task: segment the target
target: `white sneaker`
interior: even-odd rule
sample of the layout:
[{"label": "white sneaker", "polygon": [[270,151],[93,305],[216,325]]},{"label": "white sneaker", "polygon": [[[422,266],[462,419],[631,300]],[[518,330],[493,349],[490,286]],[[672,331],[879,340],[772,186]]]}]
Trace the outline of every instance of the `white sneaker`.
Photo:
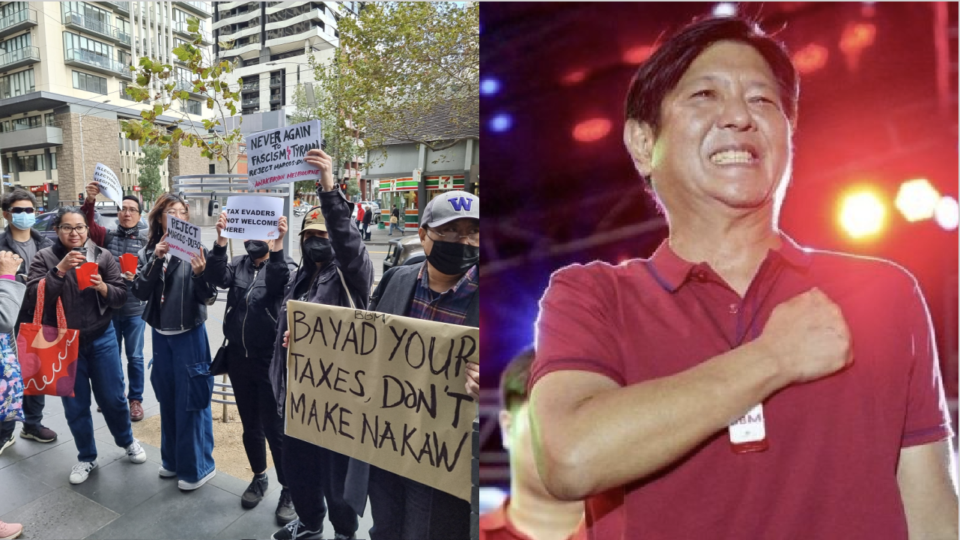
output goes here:
[{"label": "white sneaker", "polygon": [[80,484],[87,480],[90,473],[98,468],[98,461],[92,462],[80,462],[73,467],[69,478],[70,484]]},{"label": "white sneaker", "polygon": [[202,486],[216,475],[216,468],[212,472],[207,475],[196,482],[187,482],[183,480],[178,480],[178,486],[180,490],[188,491],[197,489]]},{"label": "white sneaker", "polygon": [[134,440],[126,449],[126,453],[130,461],[136,464],[141,464],[145,462],[147,458],[144,450],[137,439]]},{"label": "white sneaker", "polygon": [[177,472],[166,469],[162,464],[159,468],[159,476],[162,478],[171,478],[176,477],[176,473]]}]

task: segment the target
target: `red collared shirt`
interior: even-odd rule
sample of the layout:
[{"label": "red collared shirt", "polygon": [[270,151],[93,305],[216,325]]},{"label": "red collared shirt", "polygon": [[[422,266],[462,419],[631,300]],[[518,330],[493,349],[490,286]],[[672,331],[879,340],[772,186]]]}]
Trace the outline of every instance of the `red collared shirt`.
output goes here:
[{"label": "red collared shirt", "polygon": [[[495,510],[480,516],[479,523],[480,540],[539,540],[531,538],[517,530],[508,517],[507,510],[509,503],[509,498],[507,498],[502,505]],[[567,540],[587,540],[583,522]]]},{"label": "red collared shirt", "polygon": [[[585,501],[590,540],[708,539],[907,539],[906,521],[896,476],[900,448],[942,440],[952,435],[939,372],[935,340],[924,300],[915,279],[903,268],[882,260],[801,249],[784,235],[782,248],[769,252],[743,299],[706,264],[684,261],[664,242],[650,260],[633,260],[617,266],[600,263],[570,266],[555,273],[541,303],[536,359],[531,372],[531,387],[546,374],[564,369],[600,373],[624,386],[678,374],[759,336],[774,307],[816,285],[840,306],[852,334],[854,357],[852,366],[830,377],[780,390],[763,404],[769,450],[750,454],[733,454],[725,429],[662,474],[594,496]],[[637,410],[638,415],[659,412]]]}]

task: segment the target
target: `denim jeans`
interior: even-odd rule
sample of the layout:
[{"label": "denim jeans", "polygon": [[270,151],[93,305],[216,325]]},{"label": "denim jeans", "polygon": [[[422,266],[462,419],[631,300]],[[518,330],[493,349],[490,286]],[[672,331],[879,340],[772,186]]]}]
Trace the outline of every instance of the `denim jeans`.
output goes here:
[{"label": "denim jeans", "polygon": [[145,326],[145,322],[140,315],[123,317],[118,310],[114,315],[113,322],[117,336],[118,348],[126,353],[129,382],[129,388],[127,392],[127,401],[143,401],[144,378],[143,337]]},{"label": "denim jeans", "polygon": [[124,397],[124,390],[122,368],[113,326],[111,322],[101,336],[86,342],[81,338],[76,366],[75,398],[62,397],[65,415],[79,453],[78,461],[89,462],[96,460],[97,454],[91,410],[91,388],[98,404],[101,408],[106,423],[118,446],[124,448],[130,445],[133,441],[128,405]]},{"label": "denim jeans", "polygon": [[390,226],[389,232],[388,236],[392,236],[393,230],[395,229],[400,232],[401,235],[403,235],[403,231],[399,226],[398,224],[391,223]]},{"label": "denim jeans", "polygon": [[371,540],[468,540],[470,536],[470,503],[415,481],[381,469],[370,466],[369,495],[374,527],[370,531]]},{"label": "denim jeans", "polygon": [[213,386],[213,377],[209,371],[211,360],[208,338],[205,327],[201,325],[184,333],[175,335],[162,335],[154,329],[152,334],[153,350],[153,363],[151,371],[151,382],[160,405],[161,423],[161,460],[164,468],[176,472],[179,479],[188,482],[196,482],[214,470],[211,399]]}]

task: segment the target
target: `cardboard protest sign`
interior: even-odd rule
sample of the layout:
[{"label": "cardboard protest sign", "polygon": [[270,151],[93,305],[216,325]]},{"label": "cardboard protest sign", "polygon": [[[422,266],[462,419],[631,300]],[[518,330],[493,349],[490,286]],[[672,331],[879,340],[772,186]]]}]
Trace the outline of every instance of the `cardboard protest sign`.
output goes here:
[{"label": "cardboard protest sign", "polygon": [[292,301],[288,303],[289,344],[287,362],[287,394],[285,398],[285,433],[417,481],[470,502],[471,496],[472,425],[477,406],[465,390],[465,362],[479,362],[479,329],[320,304]]},{"label": "cardboard protest sign", "polygon": [[263,189],[275,184],[319,178],[321,171],[303,160],[310,149],[320,148],[321,138],[321,123],[317,119],[292,126],[264,131],[247,137],[248,167],[248,181],[251,189]]},{"label": "cardboard protest sign", "polygon": [[101,194],[118,203],[118,205],[122,204],[123,190],[118,178],[111,169],[101,163],[97,162],[93,178],[94,182],[98,184]]},{"label": "cardboard protest sign", "polygon": [[169,245],[169,253],[173,256],[184,260],[190,263],[191,255],[199,255],[202,249],[202,244],[200,238],[200,228],[185,221],[179,219],[172,215],[167,214],[167,241]]},{"label": "cardboard protest sign", "polygon": [[280,197],[258,196],[233,196],[228,199],[225,211],[227,215],[227,226],[223,231],[222,236],[226,238],[249,240],[270,240],[278,237],[279,218],[283,215],[283,201]]}]

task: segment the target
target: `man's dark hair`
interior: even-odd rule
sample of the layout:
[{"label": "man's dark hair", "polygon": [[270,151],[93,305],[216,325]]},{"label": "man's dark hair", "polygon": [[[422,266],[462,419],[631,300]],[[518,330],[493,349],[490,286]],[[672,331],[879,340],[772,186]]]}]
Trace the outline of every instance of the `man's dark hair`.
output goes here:
[{"label": "man's dark hair", "polygon": [[84,224],[87,224],[86,216],[84,215],[78,207],[70,206],[65,206],[58,209],[57,214],[53,221],[52,226],[54,230],[58,229],[61,223],[63,217],[67,214],[78,214],[83,218]]},{"label": "man's dark hair", "polygon": [[737,41],[752,46],[768,63],[777,81],[784,112],[792,126],[796,127],[797,103],[799,92],[799,79],[798,74],[783,44],[764,33],[754,21],[736,17],[712,18],[695,20],[661,43],[650,57],[640,65],[631,83],[626,98],[625,119],[649,124],[656,135],[661,127],[661,107],[664,97],[673,90],[692,63],[707,48],[718,41]]},{"label": "man's dark hair", "polygon": [[36,208],[36,197],[31,192],[18,188],[7,194],[3,197],[2,206],[2,211],[9,211],[13,203],[26,200],[31,202],[31,204]]},{"label": "man's dark hair", "polygon": [[506,411],[511,411],[527,402],[529,397],[527,391],[530,374],[530,369],[535,357],[534,347],[530,346],[523,350],[512,359],[502,373],[500,383],[501,405]]},{"label": "man's dark hair", "polygon": [[128,196],[124,196],[121,202],[121,208],[122,206],[122,201],[129,200],[134,202],[137,204],[138,212],[138,213],[142,213],[142,207],[139,200],[136,196],[130,195],[126,195]]}]

